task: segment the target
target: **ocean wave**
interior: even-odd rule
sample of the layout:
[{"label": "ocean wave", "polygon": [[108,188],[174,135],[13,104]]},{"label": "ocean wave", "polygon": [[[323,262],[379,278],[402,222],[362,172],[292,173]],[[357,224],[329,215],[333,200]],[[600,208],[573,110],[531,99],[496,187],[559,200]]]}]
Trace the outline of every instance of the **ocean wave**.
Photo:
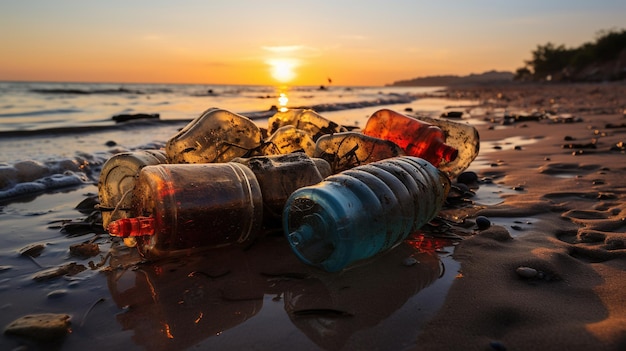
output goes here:
[{"label": "ocean wave", "polygon": [[138,119],[114,124],[115,122],[111,120],[113,124],[100,125],[87,125],[60,127],[22,130],[0,131],[0,138],[22,137],[54,135],[65,135],[90,133],[107,132],[119,130],[126,130],[139,129],[147,127],[174,125],[183,125],[190,122],[192,119],[171,119],[167,120],[153,119]]},{"label": "ocean wave", "polygon": [[408,103],[417,99],[416,95],[406,94],[388,94],[387,97],[383,98],[353,102],[323,104],[319,104],[308,106],[290,107],[295,109],[304,108],[308,108],[318,112],[341,111],[339,110],[355,109],[375,106],[379,106],[395,104]]},{"label": "ocean wave", "polygon": [[0,190],[0,201],[5,201],[11,198],[15,198],[42,193],[51,190],[72,186],[76,186],[89,183],[88,179],[83,173],[79,172],[66,171],[62,174],[56,174],[45,177],[29,182],[19,183],[4,190]]},{"label": "ocean wave", "polygon": [[78,95],[101,94],[137,94],[141,95],[145,94],[164,93],[170,93],[173,91],[167,88],[157,89],[144,90],[138,89],[130,89],[121,87],[119,88],[108,88],[104,89],[98,88],[83,88],[85,89],[77,88],[33,88],[28,91],[43,94],[65,94]]},{"label": "ocean wave", "polygon": [[0,203],[10,202],[12,199],[35,195],[56,189],[97,183],[100,175],[101,169],[105,162],[116,153],[144,149],[159,149],[165,146],[163,142],[153,142],[129,149],[113,149],[91,153],[79,152],[73,157],[64,157],[45,161],[29,160],[19,161],[12,164],[0,163]]},{"label": "ocean wave", "polygon": [[39,110],[19,112],[7,113],[0,113],[0,117],[19,117],[38,116],[42,115],[61,114],[79,113],[84,111],[77,109],[53,109],[51,110]]},{"label": "ocean wave", "polygon": [[[20,137],[55,134],[75,134],[104,131],[112,131],[120,129],[139,128],[147,126],[170,125],[188,123],[192,119],[138,119],[114,124],[113,122],[109,125],[89,125],[73,126],[54,128],[46,128],[31,130],[0,131],[0,137]],[[414,101],[417,97],[407,94],[390,94],[382,98],[362,101],[333,103],[293,106],[289,109],[311,109],[319,113],[364,108],[368,107],[407,103]],[[253,120],[266,119],[274,115],[278,110],[276,106],[272,106],[270,109],[261,111],[236,112]]]},{"label": "ocean wave", "polygon": [[32,160],[20,161],[11,165],[5,164],[0,166],[0,201],[15,197],[19,197],[29,195],[63,187],[72,186],[93,182],[94,169],[106,161],[103,156],[92,155],[85,155],[72,159],[67,158],[42,162]]}]

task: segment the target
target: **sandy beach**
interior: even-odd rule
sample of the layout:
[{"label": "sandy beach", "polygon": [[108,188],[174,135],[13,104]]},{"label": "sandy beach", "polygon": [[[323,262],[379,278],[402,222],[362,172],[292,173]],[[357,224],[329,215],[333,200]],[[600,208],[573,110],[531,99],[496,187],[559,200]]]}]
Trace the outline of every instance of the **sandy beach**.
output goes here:
[{"label": "sandy beach", "polygon": [[[469,115],[480,133],[481,152],[469,169],[479,176],[463,206],[452,206],[441,212],[442,221],[450,225],[449,233],[429,233],[427,228],[389,252],[341,273],[326,273],[300,263],[290,251],[280,231],[273,232],[250,247],[213,250],[190,257],[143,263],[136,253],[110,237],[89,218],[97,188],[95,184],[59,190],[1,205],[6,247],[1,253],[6,262],[0,263],[1,322],[5,325],[26,314],[56,313],[70,316],[71,333],[63,338],[40,341],[4,333],[0,341],[0,348],[12,349],[103,350],[115,347],[133,350],[225,349],[320,350],[623,350],[626,346],[626,201],[626,84],[512,84],[508,85],[449,88],[445,96],[461,102],[449,108]],[[69,249],[80,243],[97,243],[100,252],[85,257]],[[492,223],[488,229],[477,229],[476,217],[484,216]],[[73,263],[80,268],[47,275],[41,274]],[[407,257],[415,259],[416,265],[403,265]]]},{"label": "sandy beach", "polygon": [[[626,274],[626,193],[625,124],[626,88],[624,84],[578,84],[574,85],[521,85],[449,89],[449,95],[477,98],[482,102],[486,119],[494,118],[495,123],[479,126],[485,167],[477,170],[480,179],[489,179],[516,192],[502,195],[504,203],[482,209],[475,214],[489,217],[493,226],[463,240],[455,250],[454,257],[461,262],[461,269],[446,298],[445,305],[419,336],[416,349],[423,350],[618,350],[626,348],[626,294],[623,287]],[[573,120],[556,119],[520,120],[504,127],[501,108],[511,115],[527,116],[548,111]]]}]

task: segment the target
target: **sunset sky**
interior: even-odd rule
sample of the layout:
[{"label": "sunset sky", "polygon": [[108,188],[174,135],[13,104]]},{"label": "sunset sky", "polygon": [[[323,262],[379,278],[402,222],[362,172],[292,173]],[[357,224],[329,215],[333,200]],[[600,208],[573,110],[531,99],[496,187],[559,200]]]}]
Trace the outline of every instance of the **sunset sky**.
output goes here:
[{"label": "sunset sky", "polygon": [[315,85],[326,84],[329,76],[335,85],[383,85],[399,80],[431,75],[480,73],[492,69],[513,71],[523,65],[537,45],[549,42],[574,47],[594,40],[600,30],[623,29],[626,25],[626,1],[533,0],[512,1],[326,0],[295,1],[211,0],[186,1],[136,0],[85,1],[81,0],[41,0],[37,1],[0,1],[0,80],[238,84],[277,84]]}]

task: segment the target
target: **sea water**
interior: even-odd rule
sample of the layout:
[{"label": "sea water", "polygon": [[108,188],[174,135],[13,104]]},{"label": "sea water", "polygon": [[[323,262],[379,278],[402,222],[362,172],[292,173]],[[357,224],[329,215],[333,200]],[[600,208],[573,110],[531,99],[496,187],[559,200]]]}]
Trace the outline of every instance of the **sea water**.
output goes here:
[{"label": "sea water", "polygon": [[[246,85],[135,84],[86,83],[0,82],[0,201],[62,187],[97,182],[101,165],[110,157],[116,153],[141,149],[158,149],[184,125],[210,107],[219,107],[251,118],[261,127],[267,127],[267,120],[280,108],[310,108],[339,124],[347,126],[362,127],[372,113],[383,107],[431,116],[437,115],[452,102],[438,97],[441,87],[324,87],[302,86],[285,87]],[[116,123],[112,117],[122,114],[158,114],[159,118],[155,119]]]},{"label": "sea water", "polygon": [[118,114],[157,113],[163,119],[191,119],[209,107],[217,107],[248,115],[269,111],[272,107],[280,105],[279,97],[283,94],[287,99],[286,107],[308,107],[320,112],[355,109],[362,107],[398,103],[409,103],[424,93],[432,93],[440,89],[436,87],[322,87],[303,86],[284,87],[249,85],[201,85],[179,84],[139,84],[0,82],[0,131],[27,130],[94,125],[104,126],[113,124],[111,117]]}]

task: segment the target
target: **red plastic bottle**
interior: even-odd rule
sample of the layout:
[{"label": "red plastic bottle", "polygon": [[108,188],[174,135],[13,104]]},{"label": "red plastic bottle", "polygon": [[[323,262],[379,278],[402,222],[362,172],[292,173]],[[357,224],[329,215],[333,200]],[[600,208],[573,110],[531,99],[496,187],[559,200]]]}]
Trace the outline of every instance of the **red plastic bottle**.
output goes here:
[{"label": "red plastic bottle", "polygon": [[456,159],[458,154],[457,149],[450,146],[445,143],[446,137],[445,133],[438,127],[388,109],[381,109],[370,116],[363,130],[363,134],[387,140],[394,142],[404,150],[406,155],[419,157],[428,161],[437,167],[443,162],[450,162]]}]

